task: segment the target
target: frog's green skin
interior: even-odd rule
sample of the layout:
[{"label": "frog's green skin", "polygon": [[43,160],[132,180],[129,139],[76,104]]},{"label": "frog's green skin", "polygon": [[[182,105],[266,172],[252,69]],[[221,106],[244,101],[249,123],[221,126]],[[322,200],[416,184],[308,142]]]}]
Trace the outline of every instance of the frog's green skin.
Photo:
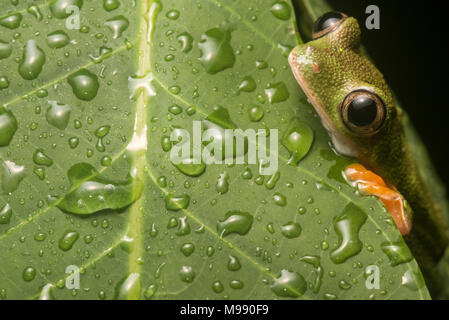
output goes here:
[{"label": "frog's green skin", "polygon": [[[401,111],[394,103],[392,94],[379,70],[364,56],[360,52],[360,29],[357,21],[352,17],[347,18],[332,31],[320,38],[294,48],[289,57],[289,62],[296,78],[316,110],[329,133],[336,148],[340,153],[356,157],[361,163],[381,176],[390,184],[397,188],[413,209],[413,229],[405,238],[417,259],[430,286],[436,286],[434,267],[441,257],[448,242],[446,221],[431,192],[424,184],[407,143],[401,119]],[[340,119],[338,107],[349,92],[362,88],[374,92],[385,102],[386,118],[381,129],[373,136],[358,136],[347,129]]]}]

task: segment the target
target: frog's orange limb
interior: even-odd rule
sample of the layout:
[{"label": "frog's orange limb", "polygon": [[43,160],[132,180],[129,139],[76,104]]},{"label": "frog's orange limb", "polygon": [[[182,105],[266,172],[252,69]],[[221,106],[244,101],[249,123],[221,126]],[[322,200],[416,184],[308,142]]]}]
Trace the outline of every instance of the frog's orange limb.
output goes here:
[{"label": "frog's orange limb", "polygon": [[401,194],[387,185],[381,177],[370,171],[360,164],[351,164],[345,169],[344,174],[349,181],[357,183],[358,188],[362,193],[379,197],[391,215],[401,234],[406,235],[411,232],[412,222],[407,213],[404,204],[404,200]]}]

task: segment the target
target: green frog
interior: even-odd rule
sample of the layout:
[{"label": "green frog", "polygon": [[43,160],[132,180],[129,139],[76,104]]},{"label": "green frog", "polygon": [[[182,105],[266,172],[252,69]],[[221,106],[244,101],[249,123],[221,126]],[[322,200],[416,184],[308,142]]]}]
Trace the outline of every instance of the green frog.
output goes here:
[{"label": "green frog", "polygon": [[294,47],[288,59],[294,75],[306,95],[320,117],[324,127],[328,132],[335,148],[339,153],[356,158],[360,164],[351,165],[345,169],[344,173],[348,181],[357,183],[358,188],[364,193],[378,196],[384,203],[411,249],[421,268],[429,286],[438,287],[438,281],[435,266],[441,258],[448,243],[448,234],[445,216],[433,197],[432,190],[424,183],[405,136],[402,120],[403,112],[395,103],[391,92],[382,74],[360,50],[360,40],[361,30],[356,19],[339,12],[328,12],[316,20],[313,30],[313,41]]}]

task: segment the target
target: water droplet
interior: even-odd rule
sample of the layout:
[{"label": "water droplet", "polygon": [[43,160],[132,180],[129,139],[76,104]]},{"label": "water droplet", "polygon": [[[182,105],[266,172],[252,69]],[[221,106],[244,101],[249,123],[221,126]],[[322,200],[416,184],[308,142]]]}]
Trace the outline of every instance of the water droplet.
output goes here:
[{"label": "water droplet", "polygon": [[33,160],[35,164],[39,165],[50,166],[53,164],[53,160],[45,154],[44,150],[39,148],[39,149],[36,150],[33,155]]},{"label": "water droplet", "polygon": [[286,86],[283,82],[279,82],[277,83],[271,84],[265,89],[265,93],[267,97],[269,102],[272,104],[281,102],[285,101],[289,98],[289,94],[288,90]]},{"label": "water droplet", "polygon": [[275,193],[273,196],[274,203],[279,206],[281,207],[285,207],[287,204],[287,200],[285,196],[279,193]]},{"label": "water droplet", "polygon": [[2,106],[0,106],[0,147],[7,146],[9,145],[18,127],[17,121],[15,117],[11,111]]},{"label": "water droplet", "polygon": [[169,112],[175,115],[177,115],[181,113],[182,113],[183,110],[182,107],[181,107],[177,105],[173,105],[168,108],[168,110]]},{"label": "water droplet", "polygon": [[32,5],[28,7],[27,12],[34,16],[38,21],[41,21],[42,19],[42,15],[40,10],[38,6],[34,5]]},{"label": "water droplet", "polygon": [[174,166],[184,174],[190,176],[194,177],[199,176],[205,172],[206,166],[204,163],[196,164],[193,163],[194,160],[191,158],[189,159],[184,159],[182,163],[175,165]]},{"label": "water droplet", "polygon": [[232,233],[237,233],[241,235],[244,235],[248,233],[252,226],[253,220],[253,216],[248,213],[244,212],[236,211],[228,211],[225,216],[225,220],[219,221],[217,225],[217,230],[220,237],[224,237]]},{"label": "water droplet", "polygon": [[63,130],[67,127],[70,117],[71,110],[70,106],[62,104],[57,103],[59,102],[53,101],[49,101],[50,107],[47,109],[46,116],[48,123],[61,130]]},{"label": "water droplet", "polygon": [[249,117],[252,122],[256,122],[260,121],[263,117],[264,116],[264,112],[262,108],[260,106],[254,105],[248,109],[248,111]]},{"label": "water droplet", "polygon": [[300,225],[298,223],[294,222],[288,222],[288,223],[282,226],[281,227],[281,232],[286,238],[291,239],[299,237],[301,233],[302,229]]},{"label": "water droplet", "polygon": [[94,99],[97,94],[99,88],[99,84],[97,76],[85,69],[81,69],[68,77],[68,82],[72,88],[73,92],[77,98],[87,101]]},{"label": "water droplet", "polygon": [[66,231],[59,240],[58,245],[61,250],[66,251],[70,250],[75,243],[77,241],[79,237],[79,233],[75,231]]},{"label": "water droplet", "polygon": [[191,243],[184,243],[181,248],[181,252],[186,256],[190,256],[194,251],[195,250],[195,246]]},{"label": "water droplet", "polygon": [[83,4],[83,0],[56,0],[55,2],[54,0],[50,6],[50,9],[52,13],[56,18],[60,19],[64,19],[68,17],[72,14],[73,14],[73,11],[69,9],[72,6],[77,6],[80,10]]},{"label": "water droplet", "polygon": [[229,271],[236,271],[241,269],[241,265],[239,259],[237,257],[230,255],[228,261],[227,267]]},{"label": "water droplet", "polygon": [[116,39],[120,37],[124,31],[128,28],[129,24],[129,23],[128,19],[121,15],[120,15],[107,20],[106,19],[105,26],[107,26],[113,33],[113,39]]},{"label": "water droplet", "polygon": [[390,261],[390,266],[394,266],[411,261],[413,258],[412,254],[410,250],[402,239],[397,240],[399,241],[393,242],[385,242],[381,244],[381,248],[383,252],[387,255]]},{"label": "water droplet", "polygon": [[212,288],[215,293],[219,293],[223,292],[224,288],[223,284],[219,281],[215,281],[212,285]]},{"label": "water droplet", "polygon": [[23,272],[23,280],[27,281],[28,282],[34,280],[34,279],[36,275],[36,271],[34,267],[30,266],[29,266],[25,268]]},{"label": "water droplet", "polygon": [[12,214],[12,210],[9,204],[8,203],[4,205],[0,211],[0,224],[9,224]]},{"label": "water droplet", "polygon": [[115,291],[115,300],[136,300],[140,299],[141,287],[141,283],[140,274],[136,273],[131,273],[121,281],[117,284]]},{"label": "water droplet", "polygon": [[111,209],[115,210],[123,208],[131,204],[139,198],[142,192],[143,185],[141,181],[130,177],[125,182],[113,182],[100,177],[97,171],[90,164],[84,163],[78,163],[71,167],[68,172],[68,177],[72,185],[72,189],[61,201],[57,203],[57,207],[64,211],[76,214],[90,214],[107,209]]},{"label": "water droplet", "polygon": [[120,5],[120,1],[118,0],[104,0],[103,3],[103,8],[107,11],[109,12],[114,10],[118,8]]},{"label": "water droplet", "polygon": [[53,32],[52,32],[47,35],[47,43],[50,48],[57,49],[65,47],[66,45],[70,43],[70,39],[68,35],[63,31],[62,30],[58,30]]},{"label": "water droplet", "polygon": [[22,19],[23,18],[21,14],[19,13],[15,13],[10,15],[9,15],[0,19],[0,25],[10,29],[15,29],[19,27]]},{"label": "water droplet", "polygon": [[286,20],[290,19],[291,14],[291,10],[289,5],[286,2],[282,1],[276,1],[272,6],[270,10],[273,15],[277,18],[282,20]]},{"label": "water droplet", "polygon": [[2,193],[6,193],[6,194],[10,193],[14,191],[18,188],[19,184],[25,176],[25,167],[18,165],[11,161],[7,160],[3,162],[1,168],[1,173],[0,177]]},{"label": "water droplet", "polygon": [[201,52],[200,62],[202,63],[208,73],[215,74],[228,68],[234,67],[235,59],[234,51],[230,43],[232,30],[228,27],[223,26],[218,28],[214,28],[207,31],[202,35],[198,46]]},{"label": "water droplet", "polygon": [[283,269],[280,276],[276,278],[271,286],[272,291],[279,297],[286,297],[295,298],[300,297],[304,294],[307,289],[307,283],[303,277],[303,276],[296,272],[293,272]]},{"label": "water droplet", "polygon": [[75,148],[79,145],[79,138],[75,137],[71,137],[70,139],[69,137],[69,144],[70,148],[74,149]]},{"label": "water droplet", "polygon": [[192,47],[193,42],[193,38],[189,33],[185,32],[178,35],[177,39],[178,41],[181,45],[181,50],[183,53],[187,53],[191,51],[193,46]]},{"label": "water droplet", "polygon": [[178,229],[176,233],[176,235],[180,236],[184,236],[190,234],[191,230],[190,225],[187,221],[187,217],[185,216],[179,218],[179,224]]},{"label": "water droplet", "polygon": [[367,219],[366,214],[358,207],[351,203],[345,207],[340,215],[334,218],[334,228],[338,237],[338,248],[332,251],[330,258],[336,264],[342,263],[351,257],[359,253],[362,249],[363,245],[359,238],[359,233],[360,229]]},{"label": "water droplet", "polygon": [[158,287],[156,284],[152,284],[148,286],[146,290],[145,288],[144,295],[144,297],[147,299],[151,299],[157,291]]},{"label": "water droplet", "polygon": [[417,291],[425,285],[425,282],[423,277],[420,271],[419,270],[417,271],[407,270],[402,277],[402,281],[401,284],[409,289],[413,291]]},{"label": "water droplet", "polygon": [[0,40],[0,61],[1,59],[5,59],[7,58],[11,55],[12,51],[12,47],[10,43]]},{"label": "water droplet", "polygon": [[23,53],[23,58],[22,62],[19,66],[19,73],[23,78],[27,80],[31,80],[36,79],[41,72],[46,59],[44,52],[39,46],[38,48],[36,41],[32,40],[28,40],[25,46]]},{"label": "water droplet", "polygon": [[247,76],[243,78],[239,86],[238,91],[239,92],[253,92],[257,87],[255,80],[250,76]]},{"label": "water droplet", "polygon": [[38,300],[55,300],[53,296],[53,291],[54,285],[52,284],[46,284],[42,289],[39,296]]},{"label": "water droplet", "polygon": [[180,271],[180,276],[181,280],[187,283],[192,283],[195,278],[195,272],[194,272],[192,267],[190,266],[183,266]]},{"label": "water droplet", "polygon": [[177,10],[169,10],[166,15],[166,17],[172,20],[177,20],[179,18],[180,14],[181,13]]},{"label": "water droplet", "polygon": [[242,289],[244,287],[244,283],[242,281],[238,280],[231,280],[230,284],[230,288],[235,289]]},{"label": "water droplet", "polygon": [[310,149],[313,142],[314,137],[314,133],[312,129],[306,123],[294,121],[294,123],[287,131],[284,135],[282,141],[283,146],[287,148],[290,153],[290,158],[288,162],[289,164],[298,165],[299,161],[306,156]]},{"label": "water droplet", "polygon": [[224,173],[220,174],[216,184],[216,189],[219,194],[223,194],[228,192],[229,188],[229,176],[227,173]]},{"label": "water droplet", "polygon": [[165,205],[167,210],[176,211],[183,210],[181,209],[186,209],[189,205],[190,201],[190,197],[186,194],[177,196],[172,194],[170,194],[166,196],[165,201]]}]

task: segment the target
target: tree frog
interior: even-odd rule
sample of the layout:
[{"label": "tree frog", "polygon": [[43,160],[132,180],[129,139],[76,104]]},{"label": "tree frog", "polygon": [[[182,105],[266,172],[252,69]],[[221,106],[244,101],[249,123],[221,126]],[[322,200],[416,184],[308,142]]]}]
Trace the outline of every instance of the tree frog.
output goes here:
[{"label": "tree frog", "polygon": [[316,20],[313,30],[313,40],[295,47],[289,55],[289,63],[295,77],[320,117],[324,127],[328,132],[338,153],[357,158],[359,164],[352,164],[343,171],[347,181],[356,183],[359,189],[364,193],[378,196],[384,203],[401,233],[405,238],[425,273],[429,273],[442,255],[448,243],[446,220],[442,212],[436,203],[430,189],[424,185],[417,166],[407,143],[401,119],[402,111],[395,103],[391,92],[380,71],[360,51],[360,28],[356,19],[339,12],[328,12]]}]

